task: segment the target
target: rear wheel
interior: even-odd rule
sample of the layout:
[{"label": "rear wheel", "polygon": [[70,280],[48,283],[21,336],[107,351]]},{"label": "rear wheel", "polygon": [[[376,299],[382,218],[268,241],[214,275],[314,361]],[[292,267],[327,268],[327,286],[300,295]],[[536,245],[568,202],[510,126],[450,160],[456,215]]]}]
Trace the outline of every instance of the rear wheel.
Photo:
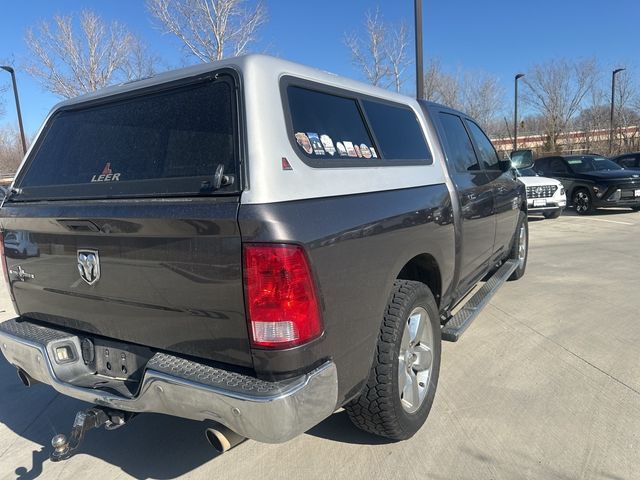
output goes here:
[{"label": "rear wheel", "polygon": [[526,268],[528,256],[528,241],[529,237],[528,226],[528,220],[527,216],[524,212],[520,212],[518,223],[509,258],[511,260],[517,260],[518,266],[511,275],[508,280],[511,281],[520,279],[524,275]]},{"label": "rear wheel", "polygon": [[545,212],[543,212],[543,216],[547,219],[554,219],[559,218],[562,212],[562,209],[557,209],[557,210]]},{"label": "rear wheel", "polygon": [[434,297],[427,286],[419,282],[404,280],[396,280],[384,316],[368,381],[360,395],[345,406],[351,421],[359,428],[370,433],[396,440],[404,440],[413,436],[425,422],[435,397],[440,365],[441,341],[439,314]]},{"label": "rear wheel", "polygon": [[572,201],[577,213],[580,215],[584,215],[589,214],[593,212],[593,207],[592,200],[591,196],[587,190],[582,188],[576,190],[573,194]]}]

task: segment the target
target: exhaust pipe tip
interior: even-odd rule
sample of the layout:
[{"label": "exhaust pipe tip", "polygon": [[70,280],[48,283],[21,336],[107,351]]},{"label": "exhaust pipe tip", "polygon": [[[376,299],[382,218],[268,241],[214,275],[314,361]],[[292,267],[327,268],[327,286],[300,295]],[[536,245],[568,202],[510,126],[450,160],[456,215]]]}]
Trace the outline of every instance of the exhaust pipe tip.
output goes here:
[{"label": "exhaust pipe tip", "polygon": [[39,382],[31,377],[28,373],[21,368],[17,367],[17,374],[20,380],[23,384],[24,386],[29,387],[30,387]]},{"label": "exhaust pipe tip", "polygon": [[214,449],[219,453],[224,453],[247,439],[223,425],[219,425],[214,428],[207,428],[205,431],[205,435],[207,440]]}]

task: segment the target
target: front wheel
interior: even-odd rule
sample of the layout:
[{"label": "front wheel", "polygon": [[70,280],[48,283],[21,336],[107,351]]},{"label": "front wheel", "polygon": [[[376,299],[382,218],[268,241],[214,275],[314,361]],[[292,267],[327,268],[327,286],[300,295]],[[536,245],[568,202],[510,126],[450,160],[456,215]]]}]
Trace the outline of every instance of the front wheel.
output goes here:
[{"label": "front wheel", "polygon": [[358,397],[347,404],[345,408],[352,422],[359,428],[370,433],[396,440],[404,440],[413,436],[425,422],[434,400],[439,373],[441,348],[441,338],[438,308],[432,293],[424,283],[396,279],[385,312],[369,377],[363,390]]},{"label": "front wheel", "polygon": [[581,215],[585,215],[589,214],[593,212],[593,207],[592,200],[591,196],[587,190],[583,188],[576,190],[573,195],[572,200],[574,206],[577,214]]}]

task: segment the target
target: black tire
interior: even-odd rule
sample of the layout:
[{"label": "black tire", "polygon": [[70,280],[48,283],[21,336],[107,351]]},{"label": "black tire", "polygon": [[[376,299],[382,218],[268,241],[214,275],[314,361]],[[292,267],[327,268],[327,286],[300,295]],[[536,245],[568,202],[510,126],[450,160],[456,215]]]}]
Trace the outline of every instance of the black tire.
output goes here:
[{"label": "black tire", "polygon": [[562,213],[563,210],[562,209],[558,209],[556,210],[543,212],[543,216],[547,219],[555,219],[559,218]]},{"label": "black tire", "polygon": [[[369,377],[363,390],[358,397],[347,404],[345,408],[352,422],[359,428],[367,432],[395,440],[404,440],[412,437],[423,425],[428,415],[434,400],[439,374],[441,350],[441,339],[439,313],[433,294],[425,284],[416,281],[396,280],[385,311]],[[400,354],[404,334],[409,322],[409,316],[417,308],[426,310],[424,328],[431,328],[432,342],[430,371],[426,388],[420,383],[422,389],[426,390],[415,411],[410,413],[403,406],[399,384],[400,378]],[[412,367],[408,365],[407,372]]]},{"label": "black tire", "polygon": [[579,188],[573,191],[572,198],[572,202],[577,214],[580,215],[586,215],[590,214],[594,212],[592,197],[588,190],[585,188]]},{"label": "black tire", "polygon": [[[520,279],[525,274],[528,257],[529,235],[528,224],[528,220],[527,216],[524,212],[520,212],[517,227],[512,244],[511,251],[508,259],[519,261],[519,265],[509,278],[508,281],[514,281]],[[520,234],[522,229],[524,229],[524,239],[525,243],[524,248],[524,259],[520,259],[520,251],[521,239]]]}]

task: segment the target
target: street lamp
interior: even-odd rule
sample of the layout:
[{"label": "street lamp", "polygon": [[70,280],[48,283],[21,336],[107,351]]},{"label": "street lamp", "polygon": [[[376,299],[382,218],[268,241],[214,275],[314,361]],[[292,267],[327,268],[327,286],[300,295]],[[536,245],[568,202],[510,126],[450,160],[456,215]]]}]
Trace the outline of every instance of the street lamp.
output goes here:
[{"label": "street lamp", "polygon": [[422,0],[414,0],[415,35],[415,43],[416,65],[416,85],[417,99],[424,99],[424,85],[423,62],[423,48],[422,25]]},{"label": "street lamp", "polygon": [[17,115],[21,137],[21,140],[23,149],[23,153],[26,154],[27,149],[26,144],[23,125],[21,111],[19,101],[15,72],[13,68],[9,66],[4,66],[0,65],[0,69],[7,71],[11,75],[16,107]]},{"label": "street lamp", "polygon": [[615,85],[616,74],[625,70],[625,68],[619,68],[612,71],[611,98],[610,121],[609,144],[609,153],[612,153],[613,147],[613,141],[614,119]]},{"label": "street lamp", "polygon": [[518,80],[526,75],[525,74],[519,73],[515,75],[514,110],[514,129],[513,150],[517,150],[518,125]]}]

